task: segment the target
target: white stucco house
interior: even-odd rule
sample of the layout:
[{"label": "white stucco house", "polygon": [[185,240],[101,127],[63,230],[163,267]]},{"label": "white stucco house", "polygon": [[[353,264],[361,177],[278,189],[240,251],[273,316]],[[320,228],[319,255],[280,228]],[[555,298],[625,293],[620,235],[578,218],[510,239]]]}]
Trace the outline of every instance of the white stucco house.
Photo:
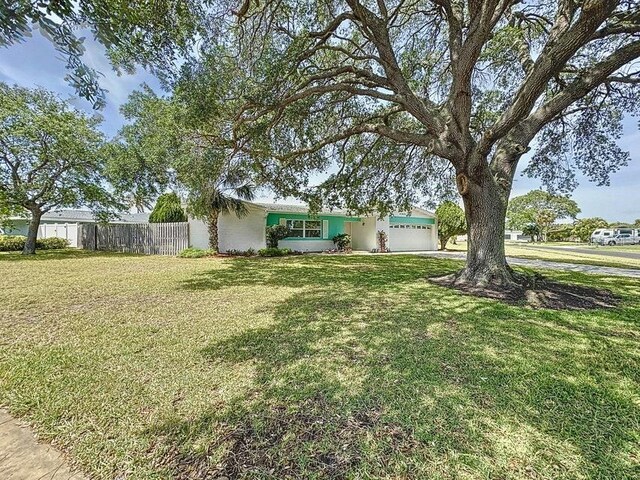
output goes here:
[{"label": "white stucco house", "polygon": [[[278,224],[288,225],[293,235],[279,242],[279,247],[308,252],[328,250],[335,248],[332,239],[337,234],[346,233],[351,235],[353,250],[370,251],[377,248],[377,231],[384,231],[387,235],[387,247],[393,252],[437,250],[437,221],[434,213],[418,208],[413,208],[409,214],[392,214],[381,219],[376,216],[353,216],[342,210],[322,211],[310,217],[307,206],[270,203],[246,202],[250,213],[241,219],[232,214],[221,216],[219,220],[219,241],[220,251],[258,249],[266,247],[266,226]],[[190,245],[196,248],[208,248],[208,235],[206,223],[198,220],[190,220]]]}]

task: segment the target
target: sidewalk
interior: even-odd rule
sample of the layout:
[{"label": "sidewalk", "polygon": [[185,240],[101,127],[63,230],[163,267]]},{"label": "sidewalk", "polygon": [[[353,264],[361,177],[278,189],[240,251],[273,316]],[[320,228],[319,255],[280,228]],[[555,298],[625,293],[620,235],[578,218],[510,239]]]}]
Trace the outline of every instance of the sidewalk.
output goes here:
[{"label": "sidewalk", "polygon": [[85,476],[70,469],[62,455],[50,445],[37,442],[30,428],[24,425],[0,408],[0,480],[83,480]]}]

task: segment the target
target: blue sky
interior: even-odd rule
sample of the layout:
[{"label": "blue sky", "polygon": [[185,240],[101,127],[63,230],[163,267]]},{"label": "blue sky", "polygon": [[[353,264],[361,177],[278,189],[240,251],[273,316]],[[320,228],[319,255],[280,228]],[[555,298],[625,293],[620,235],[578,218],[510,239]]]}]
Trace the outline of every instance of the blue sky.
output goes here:
[{"label": "blue sky", "polygon": [[[637,119],[628,118],[625,122],[625,133],[619,144],[631,153],[631,161],[629,166],[611,176],[611,186],[599,187],[584,178],[579,178],[579,185],[572,195],[582,210],[580,217],[600,216],[610,221],[632,221],[640,216],[640,133],[637,126]],[[62,98],[69,100],[78,108],[92,113],[91,105],[86,100],[75,97],[73,89],[64,81],[65,72],[64,63],[49,42],[35,31],[33,37],[29,38],[23,43],[6,48],[0,48],[0,81],[29,87],[38,86],[57,92]],[[100,83],[107,91],[107,105],[100,113],[104,118],[102,129],[106,135],[113,136],[124,122],[118,109],[126,100],[129,94],[144,82],[159,91],[159,84],[153,76],[143,71],[139,71],[134,75],[125,75],[119,76],[114,72],[105,56],[102,46],[88,39],[86,45],[85,61],[104,75]],[[540,183],[536,180],[525,177],[518,174],[513,188],[512,197],[540,187]],[[260,200],[272,200],[266,191]],[[520,166],[521,171],[527,163],[523,161]]]}]

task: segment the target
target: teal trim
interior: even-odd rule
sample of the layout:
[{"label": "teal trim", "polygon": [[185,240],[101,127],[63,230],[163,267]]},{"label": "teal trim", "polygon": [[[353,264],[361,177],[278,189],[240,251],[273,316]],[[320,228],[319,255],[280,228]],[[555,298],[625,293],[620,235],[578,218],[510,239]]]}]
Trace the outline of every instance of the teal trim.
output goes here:
[{"label": "teal trim", "polygon": [[360,221],[359,217],[323,215],[311,216],[306,214],[284,213],[267,213],[266,224],[268,226],[279,224],[281,218],[288,220],[313,220],[328,221],[328,238],[324,239],[322,237],[318,238],[287,237],[285,240],[311,241],[325,240],[323,241],[330,240],[335,236],[342,233],[345,233],[345,223],[348,222]]},{"label": "teal trim", "polygon": [[402,216],[390,216],[390,224],[410,224],[431,225],[435,225],[435,219],[433,218],[414,217]]}]

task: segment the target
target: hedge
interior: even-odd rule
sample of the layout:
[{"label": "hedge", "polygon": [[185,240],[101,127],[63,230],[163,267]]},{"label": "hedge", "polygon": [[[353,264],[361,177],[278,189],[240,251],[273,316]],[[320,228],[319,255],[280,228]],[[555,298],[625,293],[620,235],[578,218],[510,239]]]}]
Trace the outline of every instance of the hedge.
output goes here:
[{"label": "hedge", "polygon": [[[0,251],[22,251],[26,242],[26,237],[18,235],[0,235]],[[37,239],[36,244],[36,249],[44,250],[55,249],[61,249],[69,247],[69,241],[66,239],[54,237],[49,237],[51,238]]]}]

